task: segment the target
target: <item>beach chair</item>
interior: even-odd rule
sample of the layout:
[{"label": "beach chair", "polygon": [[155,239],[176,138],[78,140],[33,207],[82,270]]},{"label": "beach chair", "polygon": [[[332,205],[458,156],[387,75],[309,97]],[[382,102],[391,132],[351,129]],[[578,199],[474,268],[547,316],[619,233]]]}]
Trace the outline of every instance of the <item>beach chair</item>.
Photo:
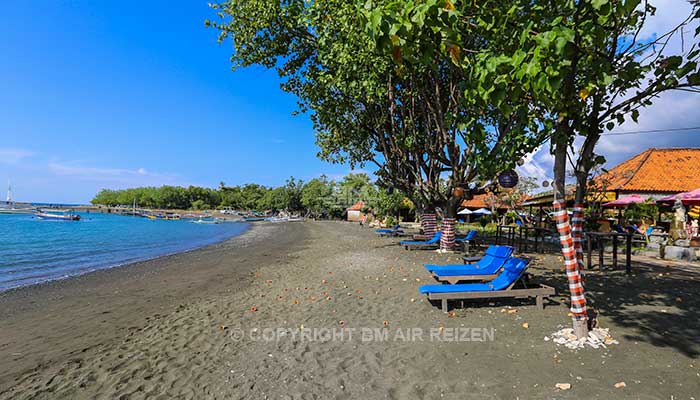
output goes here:
[{"label": "beach chair", "polygon": [[439,246],[439,242],[441,237],[441,231],[437,231],[433,237],[429,240],[425,241],[400,241],[400,245],[405,247],[407,250],[411,250],[413,248],[418,248],[435,247]]},{"label": "beach chair", "polygon": [[398,224],[394,226],[394,227],[386,229],[379,229],[375,230],[375,233],[381,236],[387,235],[392,236],[401,234],[404,232],[399,228],[401,228],[399,224]]},{"label": "beach chair", "polygon": [[456,238],[454,242],[459,243],[463,246],[464,251],[469,252],[469,248],[472,242],[475,241],[478,232],[475,230],[470,230],[465,237],[461,238]]},{"label": "beach chair", "polygon": [[426,265],[425,268],[430,271],[434,278],[439,281],[455,284],[461,281],[487,281],[496,278],[499,272],[514,250],[509,246],[490,246],[487,250],[486,254],[478,263],[467,265],[462,264],[444,265]]},{"label": "beach chair", "polygon": [[[542,284],[529,288],[524,278],[524,272],[530,261],[519,258],[509,258],[504,264],[502,272],[495,278],[489,282],[448,285],[424,285],[419,288],[420,294],[426,294],[429,300],[440,300],[443,313],[448,311],[448,300],[508,298],[526,298],[535,297],[537,308],[544,309],[544,298],[555,294],[555,288]],[[517,283],[522,283],[522,288],[515,288]]]},{"label": "beach chair", "polygon": [[[507,258],[511,256],[513,252],[513,248],[510,246],[502,246],[490,245],[487,250],[483,256],[463,256],[463,264],[472,264],[477,263],[481,260],[488,255],[501,257],[503,258]],[[497,250],[496,249],[501,249],[496,253],[493,252]]]}]

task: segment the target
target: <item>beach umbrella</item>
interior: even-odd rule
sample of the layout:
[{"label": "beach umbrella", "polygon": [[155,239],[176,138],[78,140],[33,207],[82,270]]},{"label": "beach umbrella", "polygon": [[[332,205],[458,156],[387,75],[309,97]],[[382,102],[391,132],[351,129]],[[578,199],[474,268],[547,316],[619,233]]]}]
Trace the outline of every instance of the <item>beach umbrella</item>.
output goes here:
[{"label": "beach umbrella", "polygon": [[629,195],[620,198],[616,200],[603,204],[603,207],[607,208],[611,208],[626,207],[632,204],[643,203],[647,201],[645,197],[638,195]]},{"label": "beach umbrella", "polygon": [[481,208],[471,212],[474,214],[480,214],[487,215],[491,215],[492,213],[491,211],[485,208]]},{"label": "beach umbrella", "polygon": [[680,193],[662,198],[662,199],[658,200],[659,203],[665,203],[669,204],[675,203],[676,199],[680,199],[684,205],[700,205],[700,188],[692,191]]},{"label": "beach umbrella", "polygon": [[458,215],[468,215],[474,213],[468,209],[467,210],[466,208],[458,212]]}]

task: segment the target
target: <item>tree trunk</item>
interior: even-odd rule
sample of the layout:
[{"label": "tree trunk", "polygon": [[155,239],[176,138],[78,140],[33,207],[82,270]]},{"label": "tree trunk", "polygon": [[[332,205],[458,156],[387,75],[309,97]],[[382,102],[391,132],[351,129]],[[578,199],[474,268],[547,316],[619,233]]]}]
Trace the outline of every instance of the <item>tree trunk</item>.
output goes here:
[{"label": "tree trunk", "polygon": [[446,204],[442,221],[442,233],[440,241],[440,250],[451,251],[455,249],[455,226],[457,211],[462,198],[453,197],[448,200]]},{"label": "tree trunk", "polygon": [[437,230],[437,219],[434,207],[428,207],[424,209],[421,218],[421,226],[423,230],[423,235],[428,239],[432,238],[435,234]]},{"label": "tree trunk", "polygon": [[582,282],[572,236],[571,227],[566,206],[565,187],[567,152],[567,145],[566,136],[558,132],[552,140],[555,147],[554,174],[554,199],[553,203],[554,215],[560,239],[571,299],[571,312],[573,316],[573,323],[574,335],[578,338],[586,337],[588,333],[586,303],[585,294]]}]

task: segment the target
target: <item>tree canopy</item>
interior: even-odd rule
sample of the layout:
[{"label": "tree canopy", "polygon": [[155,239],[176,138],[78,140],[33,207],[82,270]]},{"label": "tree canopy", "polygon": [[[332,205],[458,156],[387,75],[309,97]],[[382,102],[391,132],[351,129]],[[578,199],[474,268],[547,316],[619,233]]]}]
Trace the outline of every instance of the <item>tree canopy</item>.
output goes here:
[{"label": "tree canopy", "polygon": [[277,187],[268,187],[256,184],[247,184],[240,186],[227,186],[222,182],[217,189],[194,186],[184,187],[175,186],[145,187],[118,190],[102,189],[90,202],[101,205],[130,207],[135,204],[139,207],[163,209],[182,209],[205,210],[228,208],[251,211],[283,211],[296,212],[321,217],[340,217],[350,205],[362,200],[380,216],[397,216],[401,209],[411,210],[411,204],[404,201],[406,196],[398,191],[389,194],[384,190],[380,190],[372,180],[365,173],[351,173],[336,182],[323,175],[306,183],[293,177],[289,178],[284,185]]}]

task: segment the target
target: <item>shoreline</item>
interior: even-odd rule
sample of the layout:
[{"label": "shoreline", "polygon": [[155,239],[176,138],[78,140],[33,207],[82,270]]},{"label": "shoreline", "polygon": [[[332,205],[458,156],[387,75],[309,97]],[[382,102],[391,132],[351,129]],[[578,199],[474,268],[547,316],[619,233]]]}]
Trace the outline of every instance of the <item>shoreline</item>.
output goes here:
[{"label": "shoreline", "polygon": [[154,256],[148,256],[111,265],[95,267],[91,269],[60,277],[52,278],[43,281],[24,284],[4,289],[0,287],[0,300],[6,293],[36,286],[48,285],[54,282],[66,281],[99,272],[119,268],[127,268],[138,264],[187,253],[203,249],[233,240],[237,238],[245,235],[253,229],[253,224],[237,221],[234,223],[243,223],[247,225],[244,230],[238,234],[209,243],[207,243],[190,248],[186,248],[163,254]]},{"label": "shoreline", "polygon": [[[373,230],[342,222],[308,222],[301,224],[259,224],[237,239],[207,248],[150,261],[134,267],[106,270],[39,290],[25,290],[11,301],[0,297],[0,400],[46,399],[179,398],[185,399],[312,398],[462,399],[469,398],[694,398],[700,385],[697,361],[700,354],[698,314],[700,275],[669,266],[648,266],[637,258],[632,273],[589,270],[586,283],[600,324],[620,343],[597,349],[571,350],[553,343],[552,334],[571,324],[566,296],[553,296],[540,311],[531,300],[515,299],[468,301],[446,314],[417,291],[419,286],[435,281],[422,265],[462,262],[459,254],[404,250],[396,238],[377,238]],[[566,278],[557,254],[522,254],[533,259],[529,272],[535,282],[551,285],[566,294]],[[351,338],[335,340],[299,336],[303,328],[318,332],[342,329],[357,333]],[[427,332],[416,340],[401,339],[394,332]],[[481,334],[484,340],[463,340],[462,332]],[[383,330],[390,335],[365,338],[363,333]],[[559,382],[573,385],[565,393],[554,386]],[[446,336],[432,341],[432,332],[444,330]]]},{"label": "shoreline", "polygon": [[[159,316],[174,311],[178,306],[201,299],[219,296],[241,287],[251,278],[251,273],[260,258],[268,240],[275,235],[289,231],[289,227],[281,224],[259,224],[251,227],[241,234],[220,242],[195,249],[111,268],[98,270],[65,279],[53,280],[0,292],[0,318],[2,328],[0,336],[0,395],[15,383],[17,378],[37,368],[49,368],[96,347],[119,340],[130,331],[144,327]],[[291,245],[290,240],[281,240],[274,247],[285,249]],[[254,260],[253,264],[247,264],[244,260]]]}]

